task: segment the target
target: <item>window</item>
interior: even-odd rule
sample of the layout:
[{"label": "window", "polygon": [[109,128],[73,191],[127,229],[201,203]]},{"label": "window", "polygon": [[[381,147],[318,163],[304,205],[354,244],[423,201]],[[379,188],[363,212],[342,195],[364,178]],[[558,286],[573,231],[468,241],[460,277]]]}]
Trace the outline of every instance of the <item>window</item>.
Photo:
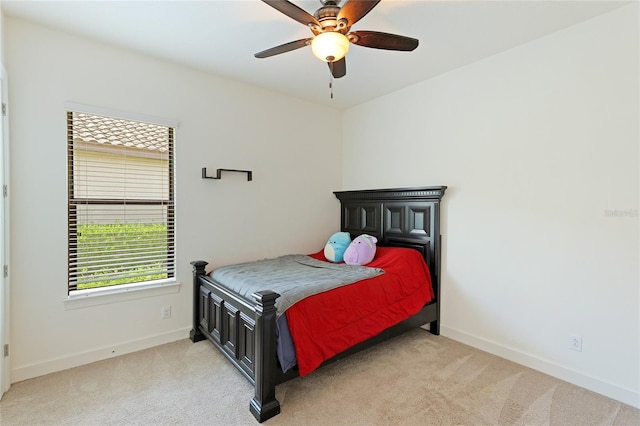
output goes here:
[{"label": "window", "polygon": [[165,126],[73,111],[68,111],[67,118],[68,163],[68,292],[103,287],[170,279],[175,276],[173,146],[175,129]]}]

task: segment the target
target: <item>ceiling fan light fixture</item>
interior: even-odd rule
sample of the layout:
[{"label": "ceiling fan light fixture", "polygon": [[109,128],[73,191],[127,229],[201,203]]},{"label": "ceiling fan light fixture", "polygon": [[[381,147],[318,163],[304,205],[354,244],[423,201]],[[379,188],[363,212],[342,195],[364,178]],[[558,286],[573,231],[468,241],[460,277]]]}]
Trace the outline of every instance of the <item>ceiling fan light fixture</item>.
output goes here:
[{"label": "ceiling fan light fixture", "polygon": [[329,31],[316,35],[311,42],[312,51],[317,58],[325,62],[335,62],[340,60],[345,57],[349,49],[350,42],[346,36],[339,32]]}]

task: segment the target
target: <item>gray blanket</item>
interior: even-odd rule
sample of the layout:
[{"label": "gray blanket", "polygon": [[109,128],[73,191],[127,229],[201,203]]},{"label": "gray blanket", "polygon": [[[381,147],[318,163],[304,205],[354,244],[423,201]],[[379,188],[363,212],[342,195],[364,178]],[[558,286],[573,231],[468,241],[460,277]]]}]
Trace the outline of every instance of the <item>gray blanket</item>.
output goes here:
[{"label": "gray blanket", "polygon": [[220,267],[211,273],[211,277],[217,282],[250,300],[254,292],[262,290],[271,290],[281,295],[275,302],[278,317],[295,303],[309,296],[365,279],[374,277],[384,273],[383,269],[341,264],[336,264],[320,261],[304,255],[287,255],[281,257]]}]

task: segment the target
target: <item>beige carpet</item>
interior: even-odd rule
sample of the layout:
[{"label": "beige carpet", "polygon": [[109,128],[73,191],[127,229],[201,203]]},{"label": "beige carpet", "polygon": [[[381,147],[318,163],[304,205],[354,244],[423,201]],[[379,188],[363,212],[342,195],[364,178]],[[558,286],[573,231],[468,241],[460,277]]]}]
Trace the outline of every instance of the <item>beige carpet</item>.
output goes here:
[{"label": "beige carpet", "polygon": [[[600,425],[640,425],[640,410],[445,338],[417,329],[391,341],[279,386],[277,394],[283,413],[264,423],[268,425]],[[194,344],[186,339],[177,342],[14,384],[0,402],[0,422],[2,426],[19,425],[257,425],[248,408],[253,388],[207,341]]]}]

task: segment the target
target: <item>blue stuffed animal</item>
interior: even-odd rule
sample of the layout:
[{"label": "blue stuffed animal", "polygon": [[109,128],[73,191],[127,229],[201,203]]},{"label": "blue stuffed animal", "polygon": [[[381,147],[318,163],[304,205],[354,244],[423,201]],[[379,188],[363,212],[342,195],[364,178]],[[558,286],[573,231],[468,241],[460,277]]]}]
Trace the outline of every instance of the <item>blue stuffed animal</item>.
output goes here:
[{"label": "blue stuffed animal", "polygon": [[351,242],[351,238],[349,232],[337,232],[331,236],[325,246],[324,251],[324,255],[327,260],[331,262],[338,263],[343,261],[344,252],[347,248]]}]

